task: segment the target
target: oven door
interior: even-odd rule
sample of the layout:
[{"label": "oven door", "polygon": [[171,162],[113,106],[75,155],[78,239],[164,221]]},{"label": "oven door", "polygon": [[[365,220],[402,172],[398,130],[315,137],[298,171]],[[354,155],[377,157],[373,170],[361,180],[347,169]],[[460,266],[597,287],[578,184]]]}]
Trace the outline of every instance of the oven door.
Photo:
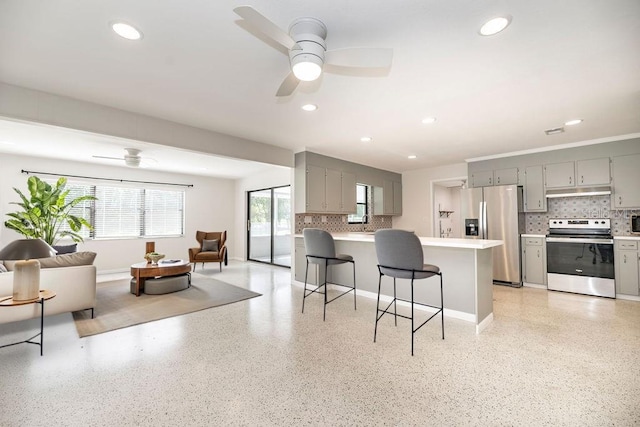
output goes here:
[{"label": "oven door", "polygon": [[613,245],[613,239],[594,239],[547,237],[546,241],[547,257],[548,289],[592,295],[611,297],[615,298],[615,275]]}]

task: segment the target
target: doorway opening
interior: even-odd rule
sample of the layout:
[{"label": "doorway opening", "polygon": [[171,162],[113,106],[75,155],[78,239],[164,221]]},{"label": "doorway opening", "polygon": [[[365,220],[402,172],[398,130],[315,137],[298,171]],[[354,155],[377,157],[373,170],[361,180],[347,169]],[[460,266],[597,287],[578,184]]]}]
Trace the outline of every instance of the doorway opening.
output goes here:
[{"label": "doorway opening", "polygon": [[462,238],[460,211],[461,189],[466,188],[466,177],[443,180],[432,181],[432,203],[433,235],[436,237],[449,238]]},{"label": "doorway opening", "polygon": [[291,267],[291,185],[275,187],[248,192],[247,232],[247,260],[287,267]]}]

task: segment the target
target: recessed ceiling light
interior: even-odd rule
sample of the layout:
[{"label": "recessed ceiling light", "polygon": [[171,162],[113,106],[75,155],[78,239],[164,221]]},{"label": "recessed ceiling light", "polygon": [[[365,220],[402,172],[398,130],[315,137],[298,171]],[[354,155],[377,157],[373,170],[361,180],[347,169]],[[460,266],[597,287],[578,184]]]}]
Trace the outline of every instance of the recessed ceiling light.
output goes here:
[{"label": "recessed ceiling light", "polygon": [[365,136],[360,139],[363,142],[370,142],[372,141],[372,137]]},{"label": "recessed ceiling light", "polygon": [[504,16],[498,17],[492,19],[488,21],[480,28],[479,33],[484,36],[489,36],[494,35],[502,31],[510,24],[512,18],[509,14]]},{"label": "recessed ceiling light", "polygon": [[408,159],[415,159],[418,157],[415,155],[410,155],[409,154]]},{"label": "recessed ceiling light", "polygon": [[303,105],[301,108],[305,111],[311,112],[317,110],[318,108],[318,106],[314,104],[305,104],[307,105]]},{"label": "recessed ceiling light", "polygon": [[423,119],[422,118],[422,123],[425,124],[431,124],[435,122],[436,120],[436,118],[434,117],[427,117]]},{"label": "recessed ceiling light", "polygon": [[574,119],[566,122],[565,123],[566,126],[570,126],[579,124],[583,122],[583,119]]},{"label": "recessed ceiling light", "polygon": [[110,25],[114,32],[115,32],[122,37],[131,40],[138,40],[142,38],[142,33],[137,29],[131,25],[123,22],[112,22]]}]

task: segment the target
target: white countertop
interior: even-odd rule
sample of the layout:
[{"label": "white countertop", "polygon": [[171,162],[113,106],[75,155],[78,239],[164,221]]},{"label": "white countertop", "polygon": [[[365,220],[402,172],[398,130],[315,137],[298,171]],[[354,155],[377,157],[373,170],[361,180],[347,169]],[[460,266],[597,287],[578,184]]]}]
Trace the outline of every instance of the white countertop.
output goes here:
[{"label": "white countertop", "polygon": [[[447,238],[425,237],[419,237],[422,246],[449,247],[456,248],[479,249],[485,249],[503,245],[504,241],[498,240],[470,239]],[[340,241],[369,242],[374,243],[374,233],[348,233],[331,233],[335,241]],[[296,234],[295,237],[303,238],[303,234]]]},{"label": "white countertop", "polygon": [[526,237],[537,238],[541,238],[539,237],[545,238],[546,236],[547,235],[535,234],[521,234],[521,237]]},{"label": "white countertop", "polygon": [[640,236],[614,236],[614,239],[617,240],[640,240]]}]

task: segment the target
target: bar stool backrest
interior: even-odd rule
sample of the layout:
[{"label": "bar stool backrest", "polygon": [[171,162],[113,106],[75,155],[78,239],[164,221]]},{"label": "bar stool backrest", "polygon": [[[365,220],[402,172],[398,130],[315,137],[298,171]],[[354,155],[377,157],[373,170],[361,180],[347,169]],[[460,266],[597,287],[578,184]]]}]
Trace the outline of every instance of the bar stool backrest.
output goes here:
[{"label": "bar stool backrest", "polygon": [[[424,263],[424,258],[422,246],[418,237],[412,232],[396,229],[383,229],[375,232],[375,245],[378,262],[380,266],[389,267],[380,269],[381,273],[392,277],[403,278],[412,278],[412,272],[407,270],[413,270],[422,271]],[[401,269],[403,270],[395,270],[391,268]]]},{"label": "bar stool backrest", "polygon": [[[335,258],[336,256],[334,240],[330,233],[324,230],[311,228],[304,228],[303,232],[305,248],[306,253],[310,262],[316,264],[324,264],[326,258]],[[312,258],[315,256],[320,257],[321,258]]]}]

